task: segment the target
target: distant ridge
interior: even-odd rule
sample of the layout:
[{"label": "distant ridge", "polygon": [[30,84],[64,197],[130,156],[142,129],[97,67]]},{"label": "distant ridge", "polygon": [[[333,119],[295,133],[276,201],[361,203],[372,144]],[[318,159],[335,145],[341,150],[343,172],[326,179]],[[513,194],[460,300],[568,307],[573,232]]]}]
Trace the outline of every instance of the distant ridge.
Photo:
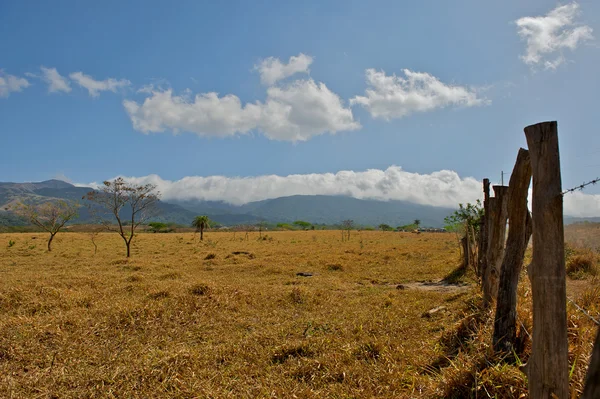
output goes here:
[{"label": "distant ridge", "polygon": [[[455,209],[422,205],[399,200],[382,201],[341,196],[311,195],[296,195],[252,202],[240,206],[232,205],[222,201],[203,201],[197,200],[175,201],[160,201],[158,214],[153,220],[188,225],[195,216],[202,214],[223,225],[255,224],[261,221],[276,223],[291,223],[298,219],[317,224],[337,224],[346,219],[352,219],[356,224],[375,226],[384,223],[394,227],[411,223],[416,219],[420,220],[423,227],[442,227],[446,216],[452,213]],[[19,225],[25,222],[5,208],[18,201],[29,203],[39,203],[50,200],[62,199],[78,201],[93,188],[75,186],[67,182],[53,179],[41,182],[24,183],[0,182],[0,225]],[[80,209],[80,217],[75,223],[86,223],[92,221],[85,207]],[[585,221],[600,221],[600,218],[573,218],[566,215],[565,223]]]}]

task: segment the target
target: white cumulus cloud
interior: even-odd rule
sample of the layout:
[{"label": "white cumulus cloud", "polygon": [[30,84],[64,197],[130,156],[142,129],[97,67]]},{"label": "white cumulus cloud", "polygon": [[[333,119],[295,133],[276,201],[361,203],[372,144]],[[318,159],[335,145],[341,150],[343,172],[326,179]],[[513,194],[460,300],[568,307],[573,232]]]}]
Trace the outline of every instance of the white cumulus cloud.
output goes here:
[{"label": "white cumulus cloud", "polygon": [[10,93],[15,92],[21,92],[25,88],[29,87],[31,85],[27,79],[13,75],[6,74],[0,69],[0,98],[5,98],[9,97]]},{"label": "white cumulus cloud", "polygon": [[359,123],[355,121],[350,108],[346,108],[338,95],[329,90],[323,82],[316,82],[311,79],[296,81],[285,87],[272,87],[267,90],[267,99],[265,104],[261,106],[261,118],[257,127],[269,138],[277,140],[298,141],[305,141],[314,136],[328,132],[333,134],[339,131],[355,130],[361,127]]},{"label": "white cumulus cloud", "polygon": [[128,86],[132,83],[129,80],[123,79],[118,80],[113,78],[109,78],[100,81],[96,80],[90,76],[86,75],[81,72],[74,72],[68,76],[80,86],[88,90],[90,96],[95,97],[99,95],[101,91],[107,91],[116,92],[119,88],[123,88]]},{"label": "white cumulus cloud", "polygon": [[366,69],[366,79],[369,86],[364,96],[357,96],[350,100],[351,105],[359,105],[365,108],[373,117],[388,120],[404,117],[416,112],[424,112],[451,106],[469,107],[487,104],[487,100],[478,97],[475,91],[466,87],[445,84],[435,77],[427,73],[412,71],[404,68],[403,72],[405,77],[393,75],[389,76],[383,71],[378,71],[374,69]]},{"label": "white cumulus cloud", "polygon": [[526,42],[526,53],[520,57],[527,65],[533,66],[542,65],[547,69],[555,69],[566,60],[562,51],[566,49],[575,50],[582,43],[593,39],[592,28],[586,25],[580,24],[575,21],[580,14],[579,5],[575,3],[559,6],[544,16],[519,18],[516,22],[519,36]]},{"label": "white cumulus cloud", "polygon": [[47,68],[43,66],[40,67],[42,74],[41,79],[48,84],[48,92],[52,93],[55,92],[64,92],[68,93],[72,90],[69,81],[59,73],[56,68]]},{"label": "white cumulus cloud", "polygon": [[600,194],[588,194],[581,192],[572,192],[574,193],[565,194],[563,199],[564,207],[564,214],[569,216],[582,217],[596,217],[600,216]]},{"label": "white cumulus cloud", "polygon": [[254,104],[243,106],[239,98],[233,94],[219,97],[217,93],[207,93],[199,94],[191,101],[184,95],[180,96],[176,95],[170,89],[163,91],[153,91],[151,96],[146,98],[142,104],[129,100],[124,100],[123,104],[132,121],[134,128],[144,133],[161,132],[171,130],[176,133],[181,131],[192,132],[202,136],[215,136],[222,137],[231,136],[237,133],[246,133],[254,127],[260,116],[260,108]]},{"label": "white cumulus cloud", "polygon": [[[266,175],[250,177],[202,176],[189,176],[175,181],[163,179],[156,174],[139,177],[122,177],[131,183],[156,185],[162,199],[168,201],[178,200],[182,201],[191,200],[222,201],[236,205],[241,205],[250,202],[295,195],[342,195],[360,199],[391,200],[401,200],[424,205],[454,208],[460,203],[474,202],[478,199],[483,200],[482,182],[472,177],[460,177],[456,172],[449,170],[440,170],[426,175],[407,171],[398,166],[391,166],[384,170],[372,169],[358,172],[347,170],[334,173],[278,175]],[[600,194],[587,194],[580,191],[564,195],[564,215],[578,217],[600,217]],[[99,183],[76,184],[74,185],[98,188]],[[531,187],[528,205],[531,209]]]},{"label": "white cumulus cloud", "polygon": [[313,57],[301,53],[297,56],[291,56],[287,64],[281,62],[278,58],[270,57],[263,60],[254,68],[259,71],[262,83],[269,86],[273,85],[278,81],[286,78],[298,73],[309,73],[309,67],[313,61]]},{"label": "white cumulus cloud", "polygon": [[140,184],[152,183],[156,185],[164,200],[197,200],[224,201],[232,204],[239,205],[254,201],[294,195],[343,195],[361,199],[394,200],[404,200],[420,204],[448,207],[456,207],[458,203],[473,202],[482,196],[481,182],[471,177],[461,178],[455,171],[443,170],[427,174],[421,174],[408,172],[397,166],[391,166],[384,170],[374,169],[359,172],[351,171],[340,171],[336,173],[308,174],[295,174],[286,176],[270,175],[252,177],[200,176],[185,177],[176,181],[165,180],[156,175],[141,177],[125,177],[128,181]]},{"label": "white cumulus cloud", "polygon": [[259,102],[243,104],[237,96],[231,94],[220,97],[215,92],[198,94],[192,98],[188,91],[182,95],[174,95],[172,90],[151,90],[152,94],[140,104],[131,100],[124,100],[123,104],[136,130],[146,133],[172,131],[176,133],[183,131],[195,133],[200,136],[225,137],[243,134],[256,130],[261,132],[270,139],[286,141],[305,141],[316,135],[341,131],[358,129],[361,125],[354,120],[351,109],[344,106],[339,96],[328,89],[324,83],[317,83],[311,79],[295,81],[283,87],[271,87],[267,89],[267,97],[264,103]]}]

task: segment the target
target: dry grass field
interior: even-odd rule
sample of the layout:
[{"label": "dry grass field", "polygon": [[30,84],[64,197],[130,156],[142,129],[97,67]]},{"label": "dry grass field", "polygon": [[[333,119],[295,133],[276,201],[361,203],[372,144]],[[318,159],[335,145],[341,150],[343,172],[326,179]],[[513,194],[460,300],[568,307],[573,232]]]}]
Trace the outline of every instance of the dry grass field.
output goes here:
[{"label": "dry grass field", "polygon": [[565,226],[565,237],[567,242],[576,247],[584,247],[600,252],[600,223],[577,223]]},{"label": "dry grass field", "polygon": [[[337,398],[460,397],[471,396],[469,384],[477,386],[477,393],[490,392],[502,380],[505,397],[521,397],[527,384],[524,376],[513,366],[489,358],[489,323],[477,316],[478,289],[466,279],[457,287],[417,282],[436,281],[453,272],[460,259],[454,235],[381,232],[353,232],[349,242],[341,242],[340,231],[305,231],[297,232],[271,232],[261,241],[255,232],[245,241],[242,234],[208,232],[200,243],[192,233],[140,234],[133,241],[133,257],[126,260],[124,243],[116,234],[104,233],[97,236],[97,254],[87,233],[58,233],[51,254],[45,251],[46,236],[41,233],[0,234],[0,398]],[[573,389],[580,389],[594,328],[574,307],[569,307]],[[581,291],[591,303],[577,297],[590,312],[599,310],[587,288]],[[524,328],[530,328],[529,316],[521,309]],[[527,302],[528,290],[525,281],[519,295]],[[595,278],[581,280],[588,286],[598,286]],[[468,393],[450,389],[454,385],[464,386]],[[296,275],[310,272],[310,278]]]}]

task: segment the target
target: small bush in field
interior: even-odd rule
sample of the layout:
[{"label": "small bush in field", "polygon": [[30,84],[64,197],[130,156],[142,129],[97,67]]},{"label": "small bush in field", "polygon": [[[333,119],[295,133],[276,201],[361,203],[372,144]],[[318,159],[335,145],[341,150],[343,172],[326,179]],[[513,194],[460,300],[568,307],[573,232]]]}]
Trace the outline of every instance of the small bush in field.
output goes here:
[{"label": "small bush in field", "polygon": [[343,266],[339,264],[329,264],[327,267],[328,270],[333,271],[343,271]]},{"label": "small bush in field", "polygon": [[578,302],[579,302],[581,306],[585,309],[589,309],[600,304],[600,286],[593,286],[583,292],[580,297]]},{"label": "small bush in field", "polygon": [[375,361],[381,357],[382,348],[380,344],[373,342],[369,342],[361,345],[354,351],[354,354],[358,359]]},{"label": "small bush in field", "polygon": [[290,297],[291,301],[295,304],[301,304],[305,302],[303,291],[296,287],[290,293]]},{"label": "small bush in field", "polygon": [[197,284],[192,286],[189,290],[189,291],[192,295],[201,296],[205,295],[209,293],[210,289],[207,285],[203,284]]},{"label": "small bush in field", "polygon": [[587,252],[587,253],[575,255],[571,256],[567,264],[567,274],[572,278],[576,279],[580,279],[585,278],[586,275],[596,275],[597,272],[596,259],[592,252]]}]

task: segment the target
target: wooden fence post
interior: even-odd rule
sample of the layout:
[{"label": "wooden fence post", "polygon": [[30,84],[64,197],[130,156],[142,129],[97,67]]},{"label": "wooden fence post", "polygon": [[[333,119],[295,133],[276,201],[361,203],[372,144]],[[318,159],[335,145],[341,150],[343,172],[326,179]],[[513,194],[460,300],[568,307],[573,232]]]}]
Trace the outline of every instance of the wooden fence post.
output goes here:
[{"label": "wooden fence post", "polygon": [[529,394],[532,399],[557,397],[558,398],[569,398],[568,373],[568,352],[566,302],[566,275],[564,251],[563,200],[562,194],[557,124],[555,121],[535,124],[524,128],[530,154],[533,178],[532,214],[533,224],[533,257],[531,265],[531,275],[533,310],[533,325],[532,352],[527,367]]},{"label": "wooden fence post", "polygon": [[600,398],[600,329],[599,327],[595,342],[590,363],[588,369],[584,391],[582,395],[581,399],[591,399]]},{"label": "wooden fence post", "polygon": [[463,256],[462,266],[460,267],[465,267],[466,269],[469,265],[469,255],[470,251],[469,246],[469,240],[467,235],[466,235],[461,238],[462,257]]},{"label": "wooden fence post", "polygon": [[518,153],[517,159],[510,179],[508,191],[508,210],[509,230],[501,268],[493,337],[493,343],[495,351],[503,351],[510,352],[516,341],[516,319],[517,289],[520,273],[527,244],[531,235],[531,222],[527,223],[529,214],[527,203],[528,192],[532,173],[529,152],[521,147]]},{"label": "wooden fence post", "polygon": [[484,200],[483,204],[484,210],[484,214],[481,219],[480,228],[479,226],[478,255],[477,268],[476,273],[477,277],[482,277],[486,266],[487,238],[487,230],[489,211],[488,212],[489,204],[489,197],[490,183],[488,178],[483,178],[483,184]]},{"label": "wooden fence post", "polygon": [[473,267],[475,273],[477,273],[478,263],[478,244],[477,237],[475,234],[475,230],[473,226],[469,224],[467,227],[468,235],[470,239],[469,248],[470,252],[469,253],[469,265]]},{"label": "wooden fence post", "polygon": [[486,265],[485,271],[483,277],[483,298],[485,307],[490,306],[493,301],[496,300],[500,275],[500,270],[504,252],[504,247],[506,231],[508,190],[508,186],[493,186],[495,196],[489,199],[489,216],[487,219],[488,224],[487,228],[488,232],[487,240]]}]

